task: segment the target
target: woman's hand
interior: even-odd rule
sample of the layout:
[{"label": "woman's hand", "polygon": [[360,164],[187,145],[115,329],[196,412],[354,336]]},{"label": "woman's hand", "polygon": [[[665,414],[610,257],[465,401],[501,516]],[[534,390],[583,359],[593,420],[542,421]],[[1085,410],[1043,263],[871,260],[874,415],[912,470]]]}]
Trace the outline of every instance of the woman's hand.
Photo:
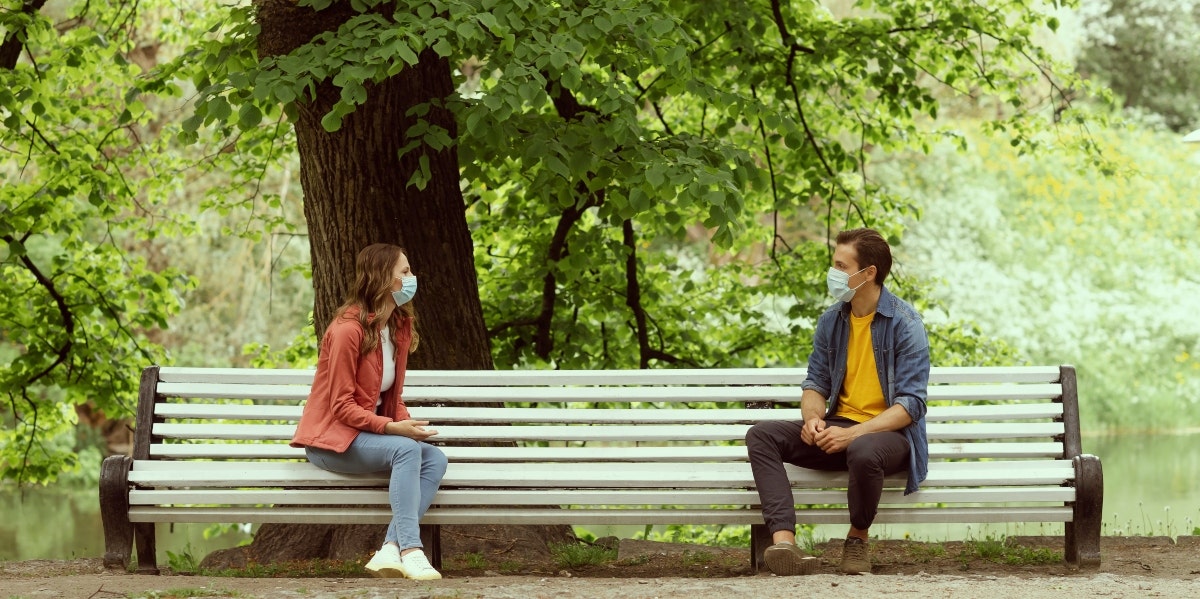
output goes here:
[{"label": "woman's hand", "polygon": [[437,434],[436,429],[426,429],[425,426],[429,425],[429,421],[407,420],[389,422],[385,427],[385,434],[404,436],[419,441],[426,439]]}]

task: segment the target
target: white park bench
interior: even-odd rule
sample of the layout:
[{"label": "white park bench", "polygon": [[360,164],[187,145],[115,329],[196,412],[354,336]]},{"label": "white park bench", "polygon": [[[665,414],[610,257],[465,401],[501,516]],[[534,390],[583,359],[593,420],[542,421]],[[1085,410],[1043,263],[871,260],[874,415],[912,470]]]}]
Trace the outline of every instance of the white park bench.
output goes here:
[{"label": "white park bench", "polygon": [[[768,540],[744,445],[745,432],[754,421],[797,418],[804,368],[582,371],[408,371],[403,394],[414,418],[430,421],[451,464],[424,523],[427,552],[436,565],[441,561],[437,524],[685,525],[752,524],[751,566],[757,568]],[[127,568],[135,538],[139,571],[156,572],[155,523],[387,523],[387,475],[343,475],[323,471],[305,461],[303,450],[288,446],[311,382],[312,370],[149,367],[142,375],[133,456],[112,456],[103,461],[100,491],[108,567]],[[1081,452],[1077,389],[1074,367],[1026,367],[932,368],[928,397],[929,473],[919,492],[904,496],[904,473],[889,478],[875,523],[970,523],[1065,522],[1064,559],[1074,566],[1098,567],[1103,486],[1100,459]],[[801,523],[848,523],[845,473],[815,471],[788,466]]]}]

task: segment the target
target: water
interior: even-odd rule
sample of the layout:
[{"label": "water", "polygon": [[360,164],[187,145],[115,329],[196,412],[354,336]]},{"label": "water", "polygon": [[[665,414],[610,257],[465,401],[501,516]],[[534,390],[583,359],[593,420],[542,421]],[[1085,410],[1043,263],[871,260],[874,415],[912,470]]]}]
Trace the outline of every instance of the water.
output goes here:
[{"label": "water", "polygon": [[[68,559],[84,557],[102,557],[104,553],[103,531],[97,489],[31,488],[22,493],[7,485],[0,488],[0,561],[38,559]],[[199,560],[210,551],[235,546],[250,539],[250,535],[240,531],[235,531],[207,539],[203,537],[207,524],[177,524],[173,526],[159,524],[157,528],[157,552],[159,565],[168,565],[168,551],[178,554],[189,552]]]},{"label": "water", "polygon": [[[1104,535],[1187,535],[1200,525],[1200,434],[1159,434],[1150,436],[1085,437],[1083,450],[1101,457],[1105,473]],[[23,496],[11,487],[0,487],[0,560],[59,559],[102,556],[105,549],[96,488],[71,490],[62,488],[28,489]],[[984,538],[988,535],[1062,535],[1062,526],[1053,524],[933,525],[902,525],[875,526],[871,533],[878,538],[909,538],[932,541]],[[158,525],[158,560],[161,565],[168,564],[167,550],[178,554],[187,551],[199,559],[212,550],[236,546],[249,540],[249,534],[238,530],[205,540],[203,524]],[[642,533],[643,526],[588,528],[598,536],[610,534],[626,537]],[[818,526],[814,536],[818,541],[844,536],[845,526]]]}]

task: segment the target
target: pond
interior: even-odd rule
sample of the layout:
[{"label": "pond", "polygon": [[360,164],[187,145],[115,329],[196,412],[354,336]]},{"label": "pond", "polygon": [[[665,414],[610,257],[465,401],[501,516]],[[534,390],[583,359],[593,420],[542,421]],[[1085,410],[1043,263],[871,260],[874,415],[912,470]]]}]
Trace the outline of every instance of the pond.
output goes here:
[{"label": "pond", "polygon": [[[1200,433],[1084,438],[1084,450],[1102,457],[1105,477],[1104,521],[1103,535],[1190,535],[1200,524]],[[59,559],[103,556],[104,548],[97,493],[95,488],[72,490],[61,488],[29,489],[22,494],[11,487],[2,487],[0,498],[0,560]],[[1050,524],[1016,525],[878,525],[871,532],[878,538],[908,538],[931,541],[1022,535],[1062,535],[1062,526]],[[206,524],[158,525],[158,563],[168,564],[167,552],[188,552],[200,559],[211,550],[235,546],[250,539],[248,531],[234,530],[205,539]],[[820,526],[813,535],[819,540],[845,535],[844,526]],[[590,529],[599,536],[612,533],[627,537],[642,531],[640,526],[603,530]]]}]

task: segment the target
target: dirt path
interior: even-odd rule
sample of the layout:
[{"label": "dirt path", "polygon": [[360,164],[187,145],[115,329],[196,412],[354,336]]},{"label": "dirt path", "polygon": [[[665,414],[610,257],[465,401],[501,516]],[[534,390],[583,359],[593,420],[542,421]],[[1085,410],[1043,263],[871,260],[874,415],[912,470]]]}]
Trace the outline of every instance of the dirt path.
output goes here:
[{"label": "dirt path", "polygon": [[[1099,571],[1081,572],[1070,570],[1061,563],[1005,563],[1004,559],[987,559],[965,551],[962,544],[948,543],[933,545],[897,541],[877,543],[873,549],[874,575],[844,576],[836,574],[837,543],[821,544],[822,564],[817,575],[791,578],[749,574],[744,565],[744,551],[650,543],[622,543],[622,558],[608,565],[554,572],[548,564],[530,566],[517,575],[504,575],[447,564],[445,580],[430,582],[360,578],[242,578],[170,575],[150,576],[105,571],[98,559],[0,563],[0,598],[78,598],[82,599],[218,597],[267,597],[321,599],[422,598],[431,599],[589,597],[619,599],[738,597],[785,597],[800,593],[825,599],[873,597],[892,592],[903,598],[996,597],[1031,599],[1177,597],[1200,597],[1200,537],[1181,537],[1176,541],[1161,537],[1144,538],[1105,538],[1101,546],[1104,560]],[[1027,549],[1057,543],[1061,551],[1061,539],[1024,539]],[[712,556],[697,559],[705,551]]]},{"label": "dirt path", "polygon": [[854,599],[894,593],[903,598],[982,597],[1019,597],[1023,599],[1062,599],[1068,597],[1132,598],[1137,597],[1200,597],[1200,580],[1169,579],[1101,573],[1096,575],[1027,577],[980,575],[870,575],[850,577],[822,574],[799,578],[781,578],[767,575],[712,579],[674,578],[643,579],[507,576],[455,578],[432,582],[366,579],[256,579],[193,577],[160,577],[104,574],[1,581],[4,595],[10,597],[35,598],[216,597],[270,597],[316,599],[430,598],[473,598],[516,599],[574,597],[624,599],[734,597],[782,597],[794,595],[803,587],[807,596]]}]

